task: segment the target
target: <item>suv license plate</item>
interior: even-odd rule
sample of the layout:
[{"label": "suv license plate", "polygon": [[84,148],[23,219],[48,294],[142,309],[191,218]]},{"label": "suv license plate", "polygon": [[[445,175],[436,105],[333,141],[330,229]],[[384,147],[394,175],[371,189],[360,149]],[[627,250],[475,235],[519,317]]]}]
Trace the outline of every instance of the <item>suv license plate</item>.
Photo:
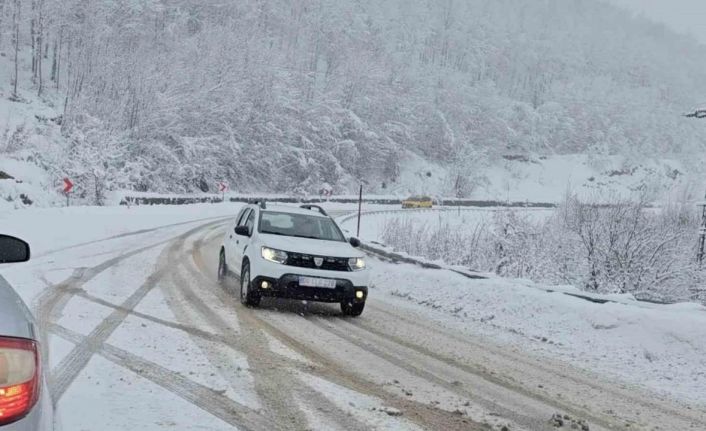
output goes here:
[{"label": "suv license plate", "polygon": [[309,277],[299,277],[299,285],[301,286],[323,288],[330,288],[332,289],[336,287],[336,280],[332,279],[317,278]]}]

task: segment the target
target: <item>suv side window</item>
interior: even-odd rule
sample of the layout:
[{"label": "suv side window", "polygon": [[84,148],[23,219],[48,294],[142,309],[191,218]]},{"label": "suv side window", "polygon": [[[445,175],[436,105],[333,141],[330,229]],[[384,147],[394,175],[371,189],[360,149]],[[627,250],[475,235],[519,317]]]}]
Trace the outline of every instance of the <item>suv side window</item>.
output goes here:
[{"label": "suv side window", "polygon": [[244,213],[245,213],[248,208],[247,207],[243,207],[238,213],[236,217],[235,218],[235,226],[237,226]]},{"label": "suv side window", "polygon": [[255,211],[250,211],[249,215],[244,225],[248,228],[250,234],[251,236],[254,230],[255,216]]},{"label": "suv side window", "polygon": [[244,225],[249,213],[253,212],[250,210],[252,209],[246,208],[242,215],[240,217],[236,225],[236,227],[239,226]]}]

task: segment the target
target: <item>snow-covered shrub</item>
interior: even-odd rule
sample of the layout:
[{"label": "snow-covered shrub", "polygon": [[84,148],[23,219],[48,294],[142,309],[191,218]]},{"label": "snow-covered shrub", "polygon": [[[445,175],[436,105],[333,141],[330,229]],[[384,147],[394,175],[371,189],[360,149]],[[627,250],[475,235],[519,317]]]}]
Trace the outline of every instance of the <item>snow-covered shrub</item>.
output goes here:
[{"label": "snow-covered shrub", "polygon": [[383,240],[389,244],[412,255],[421,256],[434,260],[439,260],[456,265],[461,265],[478,269],[486,269],[489,263],[482,252],[487,246],[487,227],[482,223],[470,226],[468,230],[459,230],[445,221],[433,226],[416,223],[412,220],[407,218],[395,218],[387,221],[383,228]]},{"label": "snow-covered shrub", "polygon": [[692,206],[686,203],[670,204],[657,208],[650,207],[641,195],[631,199],[615,198],[598,205],[571,196],[567,198],[552,216],[544,220],[528,217],[519,211],[499,210],[490,224],[483,220],[460,229],[458,224],[451,225],[447,222],[429,225],[415,223],[407,218],[389,219],[383,227],[381,240],[397,249],[416,255],[478,270],[493,272],[503,277],[524,278],[551,284],[570,284],[586,290],[603,293],[630,293],[640,298],[663,301],[686,300],[706,301],[706,275],[695,260],[699,221]]},{"label": "snow-covered shrub", "polygon": [[553,224],[557,229],[564,230],[564,236],[573,244],[572,249],[578,257],[574,271],[577,283],[581,283],[585,289],[604,292],[632,293],[639,297],[662,298],[688,298],[694,287],[704,280],[695,260],[696,250],[696,237],[699,221],[692,207],[687,204],[669,204],[660,208],[650,208],[643,197],[632,200],[616,198],[604,205],[595,205],[572,197],[566,200],[558,212]]}]

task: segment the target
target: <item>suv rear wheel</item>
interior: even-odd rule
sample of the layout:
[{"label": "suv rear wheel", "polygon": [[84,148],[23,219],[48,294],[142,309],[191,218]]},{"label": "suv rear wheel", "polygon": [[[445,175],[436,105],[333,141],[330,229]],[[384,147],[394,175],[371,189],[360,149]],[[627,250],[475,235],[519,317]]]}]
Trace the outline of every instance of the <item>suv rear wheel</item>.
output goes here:
[{"label": "suv rear wheel", "polygon": [[241,282],[240,295],[241,301],[244,305],[249,306],[255,307],[259,305],[261,297],[251,290],[251,285],[249,263],[244,263],[241,273]]},{"label": "suv rear wheel", "polygon": [[344,315],[356,317],[361,315],[363,311],[365,306],[365,302],[353,303],[349,301],[342,301],[341,304],[341,309]]}]

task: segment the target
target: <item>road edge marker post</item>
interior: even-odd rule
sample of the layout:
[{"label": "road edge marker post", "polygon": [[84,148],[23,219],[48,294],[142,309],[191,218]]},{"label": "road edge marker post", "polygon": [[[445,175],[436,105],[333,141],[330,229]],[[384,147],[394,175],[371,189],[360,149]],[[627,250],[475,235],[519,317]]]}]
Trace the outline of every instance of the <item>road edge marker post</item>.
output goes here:
[{"label": "road edge marker post", "polygon": [[218,186],[219,190],[222,194],[222,203],[225,203],[225,193],[228,189],[229,187],[228,183],[224,181],[220,181],[219,183],[218,181]]},{"label": "road edge marker post", "polygon": [[73,182],[67,177],[66,176],[63,180],[64,185],[63,192],[65,194],[67,202],[66,205],[68,208],[70,205],[70,194],[74,186]]}]

